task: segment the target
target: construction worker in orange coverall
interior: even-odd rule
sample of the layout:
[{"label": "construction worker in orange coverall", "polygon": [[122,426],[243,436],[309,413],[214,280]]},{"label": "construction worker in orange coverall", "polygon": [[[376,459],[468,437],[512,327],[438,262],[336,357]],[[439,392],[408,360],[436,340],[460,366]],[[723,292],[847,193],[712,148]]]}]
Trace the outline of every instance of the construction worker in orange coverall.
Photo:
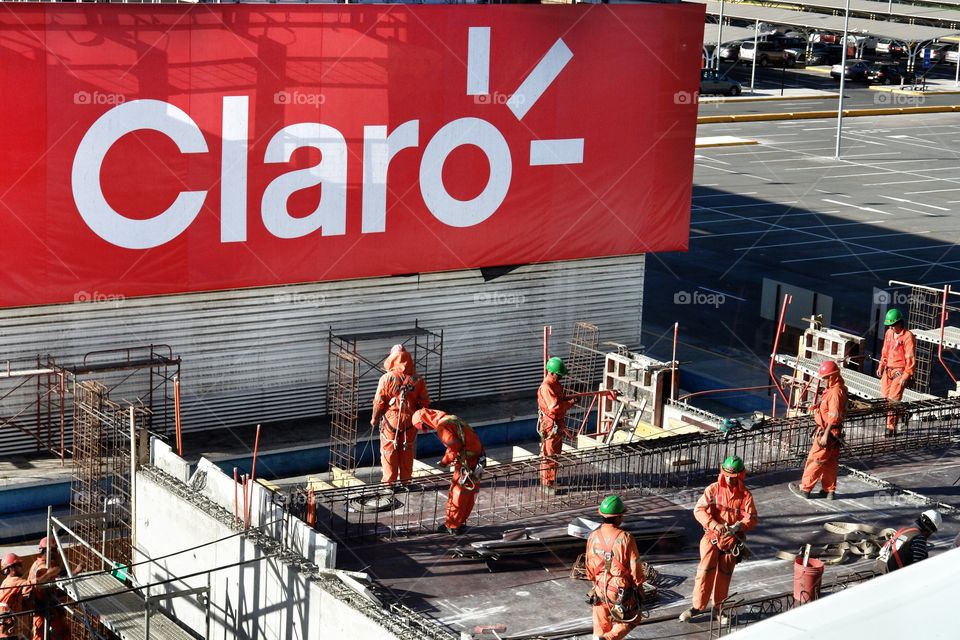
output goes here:
[{"label": "construction worker in orange coverall", "polygon": [[727,617],[716,609],[728,596],[730,583],[735,566],[740,561],[744,548],[745,533],[753,529],[757,523],[757,514],[752,495],[744,483],[746,473],[743,460],[737,456],[728,456],[724,461],[717,481],[707,487],[695,506],[694,516],[705,531],[700,543],[700,561],[697,571],[691,607],[680,615],[679,619],[686,622],[705,612],[712,596],[714,611],[721,625],[728,623]]},{"label": "construction worker in orange coverall", "polygon": [[[885,333],[881,357],[877,372],[881,382],[881,394],[886,400],[901,401],[905,387],[912,377],[916,366],[916,356],[915,338],[911,331],[906,330],[901,312],[896,309],[890,309],[886,314],[884,324],[888,327]],[[895,436],[898,420],[896,412],[890,411],[887,417],[887,429],[885,436]]]},{"label": "construction worker in orange coverall", "polygon": [[[36,582],[23,576],[22,560],[17,554],[7,553],[0,562],[0,569],[4,577],[0,587],[0,615],[7,614],[14,614],[28,610],[32,607],[31,598],[33,594]],[[0,639],[21,640],[30,636],[30,615],[20,615],[0,619]],[[49,581],[55,574],[49,571],[38,576],[41,581]]]},{"label": "construction worker in orange coverall", "polygon": [[588,600],[593,606],[593,636],[602,640],[621,640],[640,622],[642,609],[644,573],[636,543],[632,535],[621,528],[625,508],[619,496],[613,495],[605,497],[597,510],[603,519],[601,526],[590,534],[586,549],[585,566],[587,577],[594,585]]},{"label": "construction worker in orange coverall", "polygon": [[407,482],[411,479],[416,449],[416,430],[410,420],[414,412],[431,404],[425,382],[416,372],[411,354],[401,345],[395,345],[384,362],[386,372],[380,378],[373,402],[371,425],[380,429],[380,445],[383,483]]},{"label": "construction worker in orange coverall", "polygon": [[826,360],[819,366],[818,374],[827,386],[813,412],[816,428],[812,436],[812,444],[806,462],[799,488],[804,497],[810,498],[812,490],[819,480],[828,500],[833,500],[835,496],[838,466],[843,435],[842,428],[845,417],[848,393],[838,366],[833,360]]},{"label": "construction worker in orange coverall", "polygon": [[416,428],[422,431],[434,430],[447,449],[439,464],[442,468],[453,465],[453,475],[449,491],[445,522],[438,527],[438,531],[446,531],[452,535],[463,534],[464,526],[474,506],[479,490],[479,478],[485,458],[483,445],[474,430],[466,423],[458,417],[439,410],[427,409],[420,409],[412,416],[412,421]]},{"label": "construction worker in orange coverall", "polygon": [[550,494],[555,491],[556,478],[559,465],[554,458],[562,452],[563,437],[569,435],[565,424],[566,413],[577,401],[565,395],[560,381],[567,373],[567,368],[559,357],[551,357],[545,365],[546,373],[537,393],[538,409],[538,430],[541,440],[541,454],[544,459],[540,468],[541,484]]},{"label": "construction worker in orange coverall", "polygon": [[[55,539],[44,537],[39,544],[39,553],[28,573],[28,579],[37,585],[33,592],[35,613],[33,617],[33,640],[71,640],[72,636],[70,624],[65,609],[61,605],[60,591],[53,585],[43,583],[64,573],[60,564]],[[50,547],[51,560],[49,569],[46,561],[48,543]],[[46,626],[48,635],[43,635]]]}]

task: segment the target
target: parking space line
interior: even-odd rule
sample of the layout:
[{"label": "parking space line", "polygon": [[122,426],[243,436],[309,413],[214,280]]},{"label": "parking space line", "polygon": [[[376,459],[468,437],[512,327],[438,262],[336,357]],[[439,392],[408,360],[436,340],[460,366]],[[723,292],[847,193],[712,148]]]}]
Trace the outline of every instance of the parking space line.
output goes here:
[{"label": "parking space line", "polygon": [[692,199],[703,198],[725,197],[736,196],[741,196],[756,195],[758,192],[749,192],[737,193],[727,192],[729,193],[711,194],[707,194],[692,196]]},{"label": "parking space line", "polygon": [[953,260],[955,261],[936,262],[924,264],[908,265],[902,265],[891,267],[886,267],[873,269],[834,273],[830,274],[833,277],[856,275],[867,273],[874,273],[884,271],[895,271],[899,269],[919,268],[926,267],[930,268],[939,267],[946,267],[955,264],[960,264],[960,260]]},{"label": "parking space line", "polygon": [[[877,248],[862,252],[846,252],[841,254],[827,255],[820,255],[804,258],[798,258],[780,261],[780,264],[788,264],[812,261],[818,261],[830,259],[839,259],[854,256],[860,256],[871,255],[886,252]],[[901,252],[925,250],[936,250],[943,251],[943,245],[930,245],[922,247],[911,247],[897,250]]]},{"label": "parking space line", "polygon": [[[823,237],[819,240],[815,240],[784,243],[765,245],[757,245],[753,247],[740,247],[733,249],[736,251],[744,251],[754,249],[764,249],[786,247],[790,247],[802,245],[819,244],[826,242],[838,242],[842,244],[847,244],[849,240],[859,240],[901,236],[906,235],[920,235],[928,233],[930,231],[924,231],[920,232],[896,232],[875,234],[842,238],[837,237],[833,238]],[[888,253],[896,255],[896,251],[880,249],[866,245],[854,245],[860,248],[875,250],[881,253]],[[900,256],[915,260],[920,260],[907,256]]]},{"label": "parking space line", "polygon": [[931,205],[923,203],[915,202],[905,199],[884,195],[879,196],[883,198],[916,206],[923,206],[943,211],[950,211],[950,209],[934,205]]},{"label": "parking space line", "polygon": [[956,191],[960,191],[960,188],[950,188],[948,189],[940,189],[919,191],[905,192],[905,195],[910,195],[932,193],[949,192]]},{"label": "parking space line", "polygon": [[926,216],[935,217],[941,217],[940,214],[931,213],[912,209],[905,207],[898,207],[898,209],[914,213],[918,213]]},{"label": "parking space line", "polygon": [[846,203],[838,201],[827,199],[823,199],[824,202],[845,206],[847,206],[864,211],[883,214],[884,215],[893,215],[890,213],[886,212],[869,207],[864,207],[850,203]]}]

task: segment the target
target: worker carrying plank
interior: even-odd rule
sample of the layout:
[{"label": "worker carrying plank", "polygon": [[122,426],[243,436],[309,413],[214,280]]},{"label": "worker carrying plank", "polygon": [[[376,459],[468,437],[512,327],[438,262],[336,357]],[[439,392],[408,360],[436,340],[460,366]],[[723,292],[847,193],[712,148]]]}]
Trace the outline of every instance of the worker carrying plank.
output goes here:
[{"label": "worker carrying plank", "polygon": [[566,415],[577,399],[565,394],[561,381],[568,371],[562,359],[558,357],[553,357],[546,362],[544,378],[537,392],[538,414],[538,431],[541,441],[541,455],[543,459],[540,469],[541,486],[549,493],[554,493],[559,465],[555,458],[561,453],[564,437],[569,435],[566,426]]},{"label": "worker carrying plank", "polygon": [[636,543],[632,535],[621,528],[625,507],[619,496],[611,495],[604,498],[597,510],[603,519],[602,525],[590,534],[586,547],[585,566],[587,578],[593,582],[593,587],[588,597],[588,602],[593,605],[593,637],[605,640],[622,640],[641,620],[644,576],[643,569]]},{"label": "worker carrying plank", "polygon": [[411,421],[414,411],[430,406],[430,399],[424,379],[417,374],[411,354],[401,345],[394,345],[384,363],[385,373],[381,376],[374,396],[371,426],[380,428],[380,445],[382,472],[382,482],[393,484],[398,480],[404,483],[411,481],[416,448],[416,431]]},{"label": "worker carrying plank", "polygon": [[812,435],[812,443],[805,465],[799,489],[804,497],[810,498],[812,489],[820,482],[828,500],[835,499],[840,452],[843,441],[843,424],[846,414],[848,394],[846,386],[836,362],[828,360],[819,365],[818,374],[827,386],[819,402],[813,409],[813,414],[816,425]]},{"label": "worker carrying plank", "polygon": [[[752,494],[744,482],[746,473],[744,462],[740,457],[733,455],[724,459],[717,481],[707,487],[694,508],[694,517],[704,530],[700,545],[700,562],[698,566],[692,599],[692,607],[681,614],[678,619],[688,622],[705,612],[711,599],[715,610],[727,598],[734,568],[745,555],[745,534],[757,525],[757,514]],[[720,624],[728,623],[727,617],[719,611],[715,611]]]},{"label": "worker carrying plank", "polygon": [[458,417],[439,410],[427,409],[420,409],[412,415],[412,423],[420,431],[434,430],[447,449],[438,465],[442,467],[453,466],[453,471],[446,509],[446,521],[438,526],[438,531],[446,531],[453,535],[463,534],[465,524],[475,504],[485,460],[484,448],[473,428]]},{"label": "worker carrying plank", "polygon": [[[877,370],[881,383],[881,394],[886,400],[898,401],[902,400],[904,390],[913,376],[916,365],[916,348],[914,334],[906,329],[901,312],[897,309],[890,309],[886,314],[884,322],[886,328],[881,356]],[[887,428],[885,436],[890,437],[897,435],[898,412],[890,411],[887,416]]]}]

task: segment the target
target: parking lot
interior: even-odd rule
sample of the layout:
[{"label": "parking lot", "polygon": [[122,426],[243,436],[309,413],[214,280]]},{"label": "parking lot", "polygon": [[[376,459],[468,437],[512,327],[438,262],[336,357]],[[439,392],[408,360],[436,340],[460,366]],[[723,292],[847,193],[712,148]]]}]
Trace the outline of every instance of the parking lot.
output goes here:
[{"label": "parking lot", "polygon": [[[679,316],[685,342],[715,351],[749,353],[755,357],[737,360],[754,364],[753,384],[763,383],[773,323],[757,322],[763,277],[802,287],[833,298],[832,325],[863,334],[869,329],[873,287],[884,288],[890,278],[934,285],[956,281],[960,275],[960,253],[956,249],[960,231],[953,214],[960,202],[960,170],[956,161],[960,144],[960,116],[951,113],[845,118],[843,160],[834,160],[836,120],[808,120],[699,125],[698,136],[730,135],[759,142],[755,145],[697,149],[689,252],[649,256],[644,324],[652,341]],[[694,287],[703,292],[714,292],[715,313],[683,313],[675,294]]]}]

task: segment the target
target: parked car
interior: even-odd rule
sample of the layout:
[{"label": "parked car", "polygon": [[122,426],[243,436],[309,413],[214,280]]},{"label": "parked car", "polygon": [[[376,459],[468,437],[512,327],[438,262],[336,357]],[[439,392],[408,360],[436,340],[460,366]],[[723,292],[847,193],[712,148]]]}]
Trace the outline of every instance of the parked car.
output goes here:
[{"label": "parked car", "polygon": [[741,42],[737,41],[728,43],[722,46],[719,51],[719,59],[730,62],[736,62],[739,58]]},{"label": "parked car", "polygon": [[739,96],[742,90],[741,84],[737,81],[726,77],[715,70],[709,69],[703,69],[701,72],[700,87],[699,92],[701,96],[706,95],[714,95],[719,94],[731,96]]},{"label": "parked car", "polygon": [[810,47],[809,56],[806,47],[786,48],[785,52],[799,62],[803,62],[807,65],[826,65],[838,63],[842,60],[842,47],[839,45],[834,45],[819,43],[815,43]]},{"label": "parked car", "polygon": [[958,55],[958,49],[956,45],[952,45],[947,49],[944,57],[944,61],[948,63],[956,65],[958,63],[958,59],[960,59],[960,55]]},{"label": "parked car", "polygon": [[879,55],[888,55],[894,58],[899,58],[906,54],[906,49],[903,44],[891,39],[881,39],[877,41],[876,52]]},{"label": "parked car", "polygon": [[927,53],[929,50],[929,57],[931,66],[939,63],[945,60],[948,51],[951,47],[947,44],[934,44],[919,51],[917,55],[917,63],[923,65],[927,57]]},{"label": "parked car", "polygon": [[842,72],[848,80],[866,82],[871,66],[870,62],[860,59],[848,59],[846,63],[846,69],[844,73],[842,64],[834,64],[831,68],[830,76],[839,82]]},{"label": "parked car", "polygon": [[876,63],[871,66],[866,78],[869,83],[874,83],[887,85],[898,84],[913,84],[915,81],[915,74],[902,69],[898,66],[894,65],[880,63]]},{"label": "parked car", "polygon": [[771,65],[782,66],[782,65],[791,66],[795,65],[795,60],[784,52],[784,48],[777,43],[773,42],[758,42],[755,49],[755,42],[747,41],[741,44],[739,57],[739,61],[752,64],[756,59],[756,64],[762,67]]}]

